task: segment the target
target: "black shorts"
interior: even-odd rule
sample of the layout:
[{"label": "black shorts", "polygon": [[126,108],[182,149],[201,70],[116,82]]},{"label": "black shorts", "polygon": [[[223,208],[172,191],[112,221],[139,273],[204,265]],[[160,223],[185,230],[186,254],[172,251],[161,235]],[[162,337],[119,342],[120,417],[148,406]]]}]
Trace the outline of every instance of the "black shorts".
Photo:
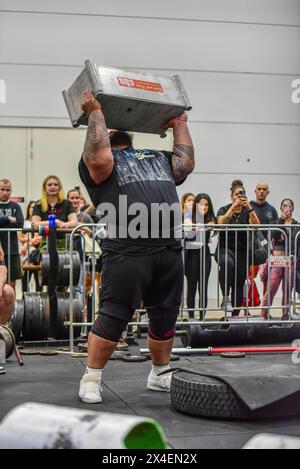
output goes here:
[{"label": "black shorts", "polygon": [[7,281],[9,281],[13,282],[18,279],[22,278],[22,273],[20,260],[20,256],[18,255],[13,255],[9,257],[5,255],[5,263],[7,267]]},{"label": "black shorts", "polygon": [[183,286],[183,270],[182,253],[179,249],[167,248],[159,252],[141,256],[131,256],[109,251],[103,252],[102,259],[102,287],[100,301],[100,308],[104,301],[122,304],[133,310],[140,308],[142,301],[145,307],[179,307],[181,303]]}]

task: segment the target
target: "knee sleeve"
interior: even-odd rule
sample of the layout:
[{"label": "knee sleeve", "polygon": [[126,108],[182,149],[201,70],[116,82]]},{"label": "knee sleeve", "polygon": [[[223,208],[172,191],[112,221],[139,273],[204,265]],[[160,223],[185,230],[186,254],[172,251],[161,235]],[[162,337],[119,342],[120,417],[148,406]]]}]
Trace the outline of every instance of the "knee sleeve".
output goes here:
[{"label": "knee sleeve", "polygon": [[177,317],[179,313],[179,307],[173,307],[171,308],[155,308],[147,310],[149,321],[148,333],[149,337],[155,340],[159,340],[163,341],[165,340],[169,340],[174,337],[176,330],[175,326],[176,324]]},{"label": "knee sleeve", "polygon": [[93,326],[91,330],[92,333],[100,337],[113,342],[118,342],[120,338],[122,333],[126,327],[128,323],[132,317],[134,310],[125,305],[115,303],[107,301],[104,301],[99,315]]}]

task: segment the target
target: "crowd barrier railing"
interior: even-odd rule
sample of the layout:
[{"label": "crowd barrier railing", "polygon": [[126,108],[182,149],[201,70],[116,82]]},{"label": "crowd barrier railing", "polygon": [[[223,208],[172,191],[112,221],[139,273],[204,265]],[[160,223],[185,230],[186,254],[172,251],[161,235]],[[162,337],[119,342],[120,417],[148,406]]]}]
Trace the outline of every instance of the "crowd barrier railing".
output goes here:
[{"label": "crowd barrier railing", "polygon": [[[250,266],[254,271],[255,265],[255,236],[258,231],[263,233],[266,241],[265,246],[267,253],[267,260],[266,264],[267,276],[264,293],[268,299],[265,308],[267,312],[266,319],[269,324],[277,324],[292,323],[298,321],[292,313],[296,310],[297,297],[296,292],[297,265],[300,225],[220,225],[216,224],[208,225],[196,224],[192,225],[183,225],[183,241],[186,234],[192,230],[199,234],[202,254],[199,259],[200,264],[202,299],[206,288],[205,281],[205,258],[207,254],[207,232],[213,234],[220,239],[220,234],[225,236],[225,290],[227,289],[229,278],[228,266],[229,250],[229,235],[233,233],[235,237],[234,256],[235,267],[234,272],[234,285],[235,295],[232,310],[237,311],[242,309],[245,311],[244,320],[239,322],[258,324],[262,321],[261,314],[257,317],[252,317],[253,313],[261,313],[262,305],[254,306],[249,297],[249,289],[248,274]],[[218,275],[216,286],[216,306],[208,307],[203,303],[200,309],[196,307],[191,309],[185,306],[186,288],[184,286],[181,306],[176,324],[180,326],[186,324],[185,313],[198,311],[202,312],[202,319],[198,320],[194,319],[189,320],[189,324],[201,324],[220,325],[230,318],[229,311],[223,308],[220,301],[220,270],[217,269]],[[70,320],[65,323],[70,327],[70,348],[72,352],[74,345],[73,328],[79,326],[90,327],[94,322],[96,314],[95,267],[96,258],[93,248],[92,265],[92,282],[93,286],[92,321],[80,323],[73,322],[73,310],[72,255],[70,270]],[[242,305],[236,305],[237,285],[238,281],[237,272],[237,264],[241,253],[238,247],[238,235],[243,232],[246,239],[246,246],[244,250],[246,257],[246,274],[243,288],[245,292],[246,304]],[[284,296],[286,301],[281,305],[271,304],[271,273],[274,268],[284,268]],[[73,238],[76,232],[86,226],[91,228],[94,247],[100,231],[105,229],[105,225],[88,224],[76,227],[72,232],[70,238],[70,250],[73,251]],[[272,236],[275,232],[279,234],[281,239],[284,243],[283,255],[279,256],[274,253],[272,247]],[[273,318],[270,312],[277,312],[281,309],[287,313],[284,318]],[[209,255],[216,258],[216,267],[220,261],[220,242],[215,253],[209,253]],[[207,313],[223,314],[224,318],[207,318]],[[138,326],[142,324],[140,320],[129,322],[129,326]],[[146,310],[142,308],[136,311],[138,319]],[[183,261],[186,257],[186,242],[183,242]],[[294,251],[293,248],[293,232],[295,228],[299,230],[294,240]]]},{"label": "crowd barrier railing", "polygon": [[[266,310],[266,318],[270,324],[294,323],[298,319],[294,314],[298,306],[297,296],[300,285],[300,267],[299,263],[300,247],[300,225],[220,225],[216,224],[210,225],[196,224],[192,225],[183,225],[183,262],[187,257],[187,245],[190,241],[189,233],[196,235],[199,246],[200,282],[198,295],[201,301],[198,307],[188,308],[186,304],[187,286],[185,281],[177,325],[186,324],[186,316],[189,312],[201,314],[200,319],[193,318],[189,319],[189,324],[203,324],[218,325],[231,318],[231,312],[221,303],[220,272],[220,236],[223,236],[224,276],[223,287],[227,292],[230,276],[228,261],[233,252],[234,266],[234,292],[232,304],[232,311],[244,310],[243,321],[257,323],[261,322],[261,313],[262,309]],[[92,242],[91,263],[92,290],[91,301],[91,319],[87,321],[87,303],[85,285],[85,277],[87,270],[87,263],[84,254],[81,265],[82,273],[80,277],[80,285],[74,285],[73,276],[74,269],[73,256],[70,256],[70,282],[70,297],[69,320],[65,322],[70,331],[70,350],[74,350],[74,327],[81,326],[84,334],[94,322],[97,314],[97,298],[99,294],[96,289],[96,263],[97,259],[96,246],[106,228],[105,224],[81,224],[69,232],[69,248],[72,253],[75,247],[74,238],[81,234],[83,254],[86,250],[85,238],[82,234],[82,228],[90,228]],[[248,280],[249,269],[255,271],[255,238],[254,234],[258,231],[264,233],[268,258],[265,266],[266,276],[264,296],[267,300],[265,306],[259,305],[255,306],[253,299],[249,293],[251,286]],[[245,247],[243,251],[246,257],[245,262],[246,276],[243,288],[246,301],[243,305],[237,304],[238,267],[241,251],[237,239],[242,232],[245,240]],[[12,234],[20,232],[27,235],[27,259],[30,253],[29,244],[30,237],[34,235],[34,230],[18,228],[6,229],[0,228],[0,236],[7,235],[6,253],[8,277],[8,283],[11,279],[11,258]],[[283,294],[285,301],[282,305],[272,304],[272,298],[271,272],[276,268],[282,268],[284,273],[282,277],[284,289]],[[210,283],[210,289],[214,283],[215,292],[213,296],[215,304],[205,304],[204,300],[206,291],[205,268],[207,255],[211,256],[217,275],[216,280]],[[77,287],[82,295],[83,304],[82,308],[83,316],[83,322],[74,322],[74,297]],[[273,233],[278,233],[284,246],[284,250],[281,256],[275,255],[272,244],[272,237]],[[141,324],[140,317],[146,310],[141,308],[137,310],[138,320],[129,322],[129,326],[137,326]],[[211,252],[208,248],[212,239],[218,240],[216,252]],[[235,240],[234,249],[229,250],[230,238],[232,243],[232,233]],[[281,309],[285,312],[284,317],[277,317]],[[208,237],[208,233],[213,236]]]}]

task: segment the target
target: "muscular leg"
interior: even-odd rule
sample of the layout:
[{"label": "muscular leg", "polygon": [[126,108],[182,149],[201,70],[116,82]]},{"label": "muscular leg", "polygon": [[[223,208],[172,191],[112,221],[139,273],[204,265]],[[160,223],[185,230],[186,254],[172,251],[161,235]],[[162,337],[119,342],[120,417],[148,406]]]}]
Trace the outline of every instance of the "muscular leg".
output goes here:
[{"label": "muscular leg", "polygon": [[133,310],[127,306],[115,303],[103,302],[101,311],[93,326],[88,338],[88,358],[86,372],[80,383],[79,396],[82,401],[88,403],[98,403],[102,402],[101,392],[102,390],[101,386],[102,370],[115,349],[122,332],[133,314]]},{"label": "muscular leg", "polygon": [[[167,308],[147,308],[147,312],[149,317],[148,338],[148,346],[151,354],[152,362],[152,369],[148,377],[147,388],[151,390],[169,392],[171,383],[171,373],[168,372],[170,367],[169,364],[174,340],[176,319],[178,315],[179,310],[178,306]],[[168,373],[161,375],[164,372]]]},{"label": "muscular leg", "polygon": [[174,338],[170,339],[171,340],[163,341],[155,340],[149,337],[148,338],[147,344],[150,351],[153,365],[160,366],[169,364],[173,345],[174,341]]},{"label": "muscular leg", "polygon": [[98,369],[102,369],[105,365],[117,346],[117,342],[111,341],[98,336],[90,332],[88,339],[88,359],[87,366],[91,368]]},{"label": "muscular leg", "polygon": [[5,285],[3,289],[2,296],[1,298],[0,296],[0,324],[6,324],[6,323],[10,318],[13,311],[15,299],[15,296],[13,288],[9,285]]}]

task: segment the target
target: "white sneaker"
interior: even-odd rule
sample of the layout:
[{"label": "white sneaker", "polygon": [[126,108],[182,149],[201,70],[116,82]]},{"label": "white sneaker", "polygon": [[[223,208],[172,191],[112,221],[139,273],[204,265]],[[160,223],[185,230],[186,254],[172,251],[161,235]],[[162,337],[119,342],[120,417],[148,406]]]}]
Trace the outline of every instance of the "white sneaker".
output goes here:
[{"label": "white sneaker", "polygon": [[98,378],[95,373],[86,373],[82,378],[80,382],[79,397],[83,402],[88,403],[102,403],[102,398],[100,392],[104,391],[103,390],[100,384],[101,382],[101,378]]},{"label": "white sneaker", "polygon": [[170,388],[172,375],[172,372],[164,374],[159,376],[155,374],[153,370],[151,370],[148,378],[147,387],[148,389],[157,391],[170,392]]},{"label": "white sneaker", "polygon": [[220,306],[222,310],[226,312],[231,313],[233,312],[233,308],[232,306],[231,299],[228,297],[224,297]]}]

